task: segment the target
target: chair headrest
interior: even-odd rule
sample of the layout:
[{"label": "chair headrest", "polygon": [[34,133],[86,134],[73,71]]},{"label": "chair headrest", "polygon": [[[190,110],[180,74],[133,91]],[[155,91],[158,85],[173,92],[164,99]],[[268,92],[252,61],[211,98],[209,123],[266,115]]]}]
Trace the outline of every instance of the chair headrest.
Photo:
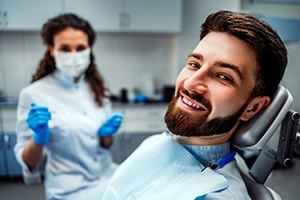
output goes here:
[{"label": "chair headrest", "polygon": [[240,124],[231,138],[230,141],[236,148],[244,150],[249,150],[253,151],[262,149],[262,148],[268,141],[277,129],[285,117],[288,112],[291,105],[293,101],[293,98],[290,92],[283,86],[279,85],[276,92],[271,99],[270,104],[248,121],[244,122]]}]

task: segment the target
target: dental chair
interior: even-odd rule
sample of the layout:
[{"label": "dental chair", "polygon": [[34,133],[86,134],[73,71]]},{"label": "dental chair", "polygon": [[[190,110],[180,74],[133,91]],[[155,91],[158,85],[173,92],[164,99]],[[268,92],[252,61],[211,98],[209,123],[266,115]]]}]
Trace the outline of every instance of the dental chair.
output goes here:
[{"label": "dental chair", "polygon": [[[248,193],[253,200],[261,199],[266,200],[276,200],[281,198],[276,192],[264,185],[264,184],[275,165],[286,167],[291,167],[295,143],[299,140],[299,132],[297,135],[297,131],[300,114],[290,109],[290,107],[293,101],[293,98],[289,91],[283,86],[279,85],[277,90],[268,106],[249,121],[244,123],[239,126],[232,137],[230,142],[237,152],[236,158],[239,169],[247,187]],[[271,147],[268,142],[275,132],[277,133],[280,132],[278,144],[277,148]]]}]

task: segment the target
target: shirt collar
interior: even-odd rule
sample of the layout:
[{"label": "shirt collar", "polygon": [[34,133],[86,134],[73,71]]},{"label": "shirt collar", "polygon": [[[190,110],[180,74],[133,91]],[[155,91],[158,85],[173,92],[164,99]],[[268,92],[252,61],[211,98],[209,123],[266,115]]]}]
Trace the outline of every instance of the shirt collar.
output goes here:
[{"label": "shirt collar", "polygon": [[205,166],[209,164],[210,163],[217,163],[225,156],[229,153],[230,153],[230,143],[228,142],[225,143],[216,145],[199,146],[191,145],[182,146],[188,151],[198,160]]}]

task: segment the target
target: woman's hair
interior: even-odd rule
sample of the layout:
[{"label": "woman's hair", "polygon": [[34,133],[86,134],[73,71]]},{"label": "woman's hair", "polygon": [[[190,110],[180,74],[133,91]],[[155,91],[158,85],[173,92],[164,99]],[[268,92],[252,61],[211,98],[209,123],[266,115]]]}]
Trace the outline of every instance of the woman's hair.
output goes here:
[{"label": "woman's hair", "polygon": [[[54,47],[54,36],[69,27],[82,31],[87,34],[89,46],[92,47],[95,41],[96,37],[95,33],[90,24],[85,20],[73,14],[63,14],[50,19],[43,25],[42,29],[40,34],[45,45],[49,47]],[[105,97],[106,91],[107,89],[105,88],[104,81],[99,72],[94,62],[94,56],[91,50],[90,59],[91,61],[89,66],[85,73],[86,73],[85,79],[86,79],[90,86],[92,91],[93,91],[95,100],[98,105],[102,107],[103,101],[103,97]],[[32,82],[36,81],[52,73],[56,70],[54,58],[50,54],[48,47],[44,55],[39,64],[39,66],[36,72],[32,77]]]},{"label": "woman's hair", "polygon": [[264,96],[264,95],[272,97],[276,90],[284,74],[287,64],[287,51],[283,42],[275,31],[270,25],[254,16],[249,14],[232,12],[230,11],[219,11],[209,15],[201,27],[200,39],[202,39],[211,32],[222,32],[227,33],[245,42],[254,52],[256,56],[256,60],[257,64],[256,69],[256,83],[251,95],[252,98],[256,96]]}]

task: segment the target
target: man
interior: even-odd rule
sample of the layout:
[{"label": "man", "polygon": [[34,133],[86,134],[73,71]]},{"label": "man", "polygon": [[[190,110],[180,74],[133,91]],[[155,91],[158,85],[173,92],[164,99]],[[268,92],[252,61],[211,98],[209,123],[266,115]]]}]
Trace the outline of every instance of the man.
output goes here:
[{"label": "man", "polygon": [[229,139],[241,121],[247,121],[269,104],[270,100],[282,78],[287,64],[287,51],[279,36],[269,25],[253,16],[246,14],[227,11],[219,11],[208,16],[201,28],[200,41],[196,48],[188,57],[187,65],[181,71],[176,82],[176,91],[165,116],[165,121],[171,133],[165,133],[153,136],[144,141],[141,145],[119,168],[111,180],[110,184],[105,193],[104,199],[244,199],[250,199],[243,181],[237,169],[233,153],[230,149]]}]

